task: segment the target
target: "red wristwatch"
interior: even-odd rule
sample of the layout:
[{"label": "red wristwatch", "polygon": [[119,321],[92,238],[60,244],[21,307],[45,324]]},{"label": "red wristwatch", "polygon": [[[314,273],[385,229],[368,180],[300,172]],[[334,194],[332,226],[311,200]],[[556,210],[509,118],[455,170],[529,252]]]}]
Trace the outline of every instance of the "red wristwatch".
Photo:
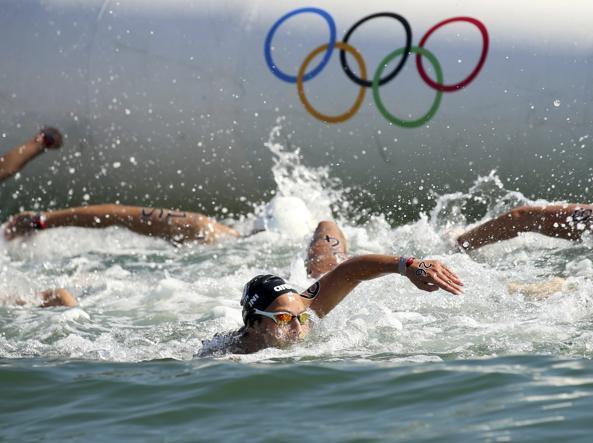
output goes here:
[{"label": "red wristwatch", "polygon": [[414,259],[415,258],[411,257],[405,258],[404,256],[400,256],[399,258],[398,269],[398,273],[405,276],[407,267],[408,267],[413,263]]},{"label": "red wristwatch", "polygon": [[34,229],[37,230],[42,230],[46,228],[47,226],[47,221],[45,216],[41,213],[38,213],[33,216],[32,220]]}]

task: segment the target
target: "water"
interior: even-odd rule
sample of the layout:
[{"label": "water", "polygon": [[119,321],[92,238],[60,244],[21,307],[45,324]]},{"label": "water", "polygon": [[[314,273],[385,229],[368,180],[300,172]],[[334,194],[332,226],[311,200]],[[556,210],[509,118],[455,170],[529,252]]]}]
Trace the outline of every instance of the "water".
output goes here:
[{"label": "water", "polygon": [[[278,224],[276,230],[214,246],[188,245],[178,248],[162,240],[141,237],[122,229],[90,230],[67,228],[48,230],[28,238],[0,244],[0,440],[11,441],[363,441],[386,440],[417,441],[590,441],[593,383],[593,242],[588,236],[581,244],[530,234],[467,254],[454,248],[454,235],[471,225],[519,204],[544,203],[505,188],[495,173],[481,177],[463,193],[434,195],[435,208],[408,225],[392,227],[387,221],[397,207],[375,214],[360,214],[348,196],[357,190],[344,189],[327,168],[312,169],[300,164],[298,151],[287,152],[277,141],[281,126],[274,129],[267,145],[276,160],[273,169],[278,195],[302,198],[307,207],[303,222]],[[243,284],[258,272],[280,273],[301,289],[309,284],[304,267],[307,239],[303,225],[312,230],[316,221],[333,216],[344,229],[352,254],[378,253],[437,258],[448,264],[465,282],[465,295],[420,292],[396,274],[362,284],[318,326],[308,339],[287,349],[267,349],[251,355],[223,355],[196,359],[203,342],[217,333],[241,326],[239,298]],[[67,287],[81,301],[78,308],[38,309],[35,292],[52,287]],[[512,286],[546,282],[562,277],[561,288],[544,297],[545,290],[512,292]],[[259,209],[255,204],[254,213],[226,221],[248,233]],[[27,303],[16,307],[16,298]]]},{"label": "water", "polygon": [[590,361],[533,356],[435,362],[408,361],[393,354],[384,354],[370,360],[346,355],[339,359],[275,358],[264,364],[203,361],[156,361],[132,364],[80,361],[70,363],[15,359],[1,368],[4,401],[1,407],[2,434],[7,441],[55,440],[64,441],[291,441],[564,441],[589,441],[592,382]]}]

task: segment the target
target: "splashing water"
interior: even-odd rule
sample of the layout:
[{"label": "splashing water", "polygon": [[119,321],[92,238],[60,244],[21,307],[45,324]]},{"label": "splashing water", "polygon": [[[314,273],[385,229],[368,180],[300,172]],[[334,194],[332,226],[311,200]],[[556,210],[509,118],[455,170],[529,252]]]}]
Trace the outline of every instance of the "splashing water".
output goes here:
[{"label": "splashing water", "polygon": [[[457,271],[467,285],[464,296],[421,292],[397,274],[362,284],[320,324],[306,341],[284,350],[268,349],[249,356],[224,356],[220,358],[253,361],[385,359],[418,361],[505,355],[532,352],[570,356],[593,356],[593,257],[590,238],[579,244],[529,233],[466,255],[454,248],[454,235],[471,223],[488,219],[518,204],[547,203],[530,200],[518,192],[506,190],[495,172],[479,178],[467,192],[437,196],[434,211],[405,226],[391,227],[380,214],[362,226],[349,221],[345,191],[327,168],[308,168],[301,163],[298,149],[289,153],[278,140],[282,127],[279,119],[266,145],[275,156],[273,174],[277,184],[277,196],[298,199],[305,207],[296,213],[314,221],[335,216],[343,227],[352,254],[379,253],[438,258]],[[243,284],[255,274],[266,272],[281,274],[303,289],[309,283],[304,267],[307,239],[293,233],[289,230],[270,231],[213,246],[189,245],[178,249],[161,240],[138,236],[124,229],[97,230],[73,228],[52,229],[8,243],[0,239],[0,357],[16,358],[25,357],[98,359],[110,361],[136,361],[162,358],[191,359],[213,334],[239,328],[241,321],[239,300]],[[52,287],[66,287],[78,297],[81,306],[71,309],[37,309],[36,291]],[[246,231],[257,215],[253,214],[235,223]],[[15,306],[16,299],[26,302],[23,306]]]},{"label": "splashing water", "polygon": [[306,202],[309,210],[314,219],[319,220],[332,218],[331,206],[342,201],[343,192],[339,179],[331,177],[329,167],[321,167],[315,168],[307,167],[302,164],[299,147],[290,152],[278,141],[282,131],[282,123],[286,117],[278,117],[276,124],[272,129],[268,141],[264,144],[273,155],[274,164],[272,169],[272,173],[277,187],[276,195],[284,197],[296,197]]}]

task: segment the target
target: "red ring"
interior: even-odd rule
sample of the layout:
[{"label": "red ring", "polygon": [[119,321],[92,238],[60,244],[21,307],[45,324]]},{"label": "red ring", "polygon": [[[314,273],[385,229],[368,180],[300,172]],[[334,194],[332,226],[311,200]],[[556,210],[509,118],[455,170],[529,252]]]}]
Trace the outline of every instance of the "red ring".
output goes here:
[{"label": "red ring", "polygon": [[419,43],[419,47],[423,48],[430,35],[439,28],[451,22],[462,21],[468,22],[475,25],[481,33],[483,41],[483,49],[478,63],[476,67],[467,78],[456,84],[448,85],[437,83],[428,76],[423,68],[421,54],[416,54],[416,64],[420,75],[427,85],[438,91],[445,92],[453,92],[463,88],[473,81],[483,67],[487,56],[489,45],[489,38],[487,30],[483,23],[478,20],[471,17],[454,17],[438,23],[428,30]]}]

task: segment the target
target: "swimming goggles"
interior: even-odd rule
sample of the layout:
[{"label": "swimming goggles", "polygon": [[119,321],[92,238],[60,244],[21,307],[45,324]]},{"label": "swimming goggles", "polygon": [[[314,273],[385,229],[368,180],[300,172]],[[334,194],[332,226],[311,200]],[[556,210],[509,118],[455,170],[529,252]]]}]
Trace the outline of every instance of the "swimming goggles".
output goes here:
[{"label": "swimming goggles", "polygon": [[307,311],[303,312],[297,315],[287,312],[283,311],[273,312],[262,311],[258,309],[254,309],[254,314],[260,315],[271,319],[277,324],[281,326],[288,325],[295,317],[301,325],[307,324],[310,320],[311,316]]}]

